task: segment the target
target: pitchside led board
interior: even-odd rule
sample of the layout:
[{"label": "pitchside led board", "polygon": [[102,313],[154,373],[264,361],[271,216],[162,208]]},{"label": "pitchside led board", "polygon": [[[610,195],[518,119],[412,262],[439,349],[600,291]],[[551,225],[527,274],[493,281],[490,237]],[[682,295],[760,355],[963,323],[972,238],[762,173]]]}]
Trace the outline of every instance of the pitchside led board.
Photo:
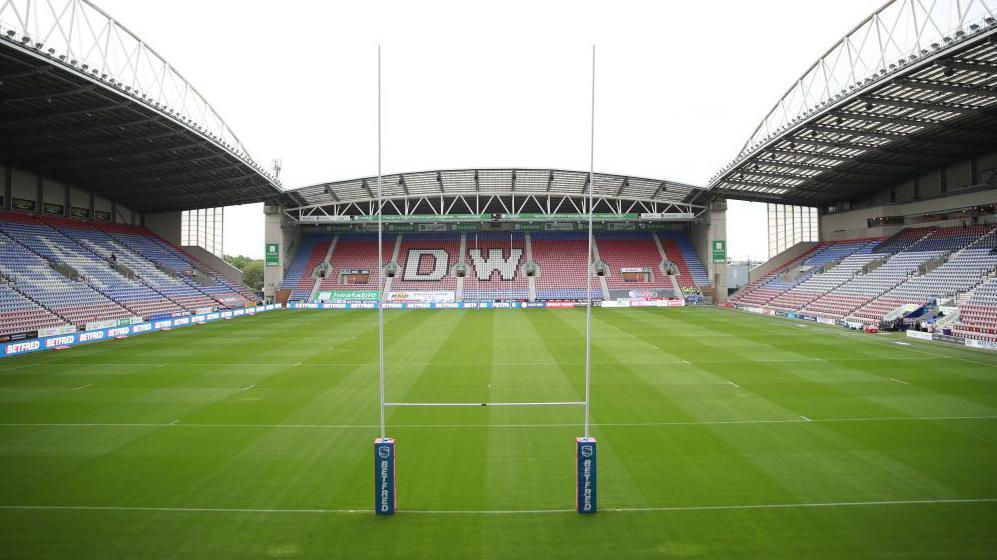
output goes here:
[{"label": "pitchside led board", "polygon": [[578,437],[576,441],[576,460],[577,464],[576,477],[576,504],[577,512],[585,514],[596,513],[597,507],[596,464],[597,455],[596,440],[591,437]]},{"label": "pitchside led board", "polygon": [[396,508],[395,485],[395,440],[391,438],[376,438],[374,445],[375,485],[375,514],[380,515],[393,515]]}]

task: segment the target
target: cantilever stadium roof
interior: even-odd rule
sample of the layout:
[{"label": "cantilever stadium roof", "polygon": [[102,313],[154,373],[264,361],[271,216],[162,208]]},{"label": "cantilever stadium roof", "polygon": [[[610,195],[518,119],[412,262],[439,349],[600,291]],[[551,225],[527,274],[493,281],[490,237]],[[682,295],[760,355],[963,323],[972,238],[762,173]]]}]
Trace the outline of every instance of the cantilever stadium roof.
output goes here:
[{"label": "cantilever stadium roof", "polygon": [[275,181],[255,163],[231,129],[197,90],[151,48],[87,0],[9,0],[0,4],[0,161],[86,190],[144,212],[230,205],[277,197],[281,192]]},{"label": "cantilever stadium roof", "polygon": [[[589,172],[549,169],[458,169],[391,174],[382,176],[383,197],[393,199],[440,196],[471,195],[503,196],[520,195],[584,196],[588,194]],[[665,203],[682,203],[700,188],[690,185],[671,181],[601,173],[594,173],[594,196]],[[368,201],[377,197],[377,177],[364,178],[324,183],[285,191],[290,206],[305,206]]]},{"label": "cantilever stadium roof", "polygon": [[[895,1],[864,22],[821,58],[784,96],[759,127],[736,159],[710,181],[711,193],[745,199],[811,205],[818,205],[858,198],[920,173],[997,149],[997,23],[991,10],[997,9],[997,0],[982,0],[963,4],[942,0],[913,9],[906,0]],[[935,31],[948,28],[949,23],[933,26],[932,17],[953,19],[956,14],[961,19],[956,30],[932,36]],[[878,36],[880,48],[860,53],[860,45],[875,43]],[[928,11],[927,6],[954,9],[941,15]],[[913,30],[900,29],[912,24]]]}]

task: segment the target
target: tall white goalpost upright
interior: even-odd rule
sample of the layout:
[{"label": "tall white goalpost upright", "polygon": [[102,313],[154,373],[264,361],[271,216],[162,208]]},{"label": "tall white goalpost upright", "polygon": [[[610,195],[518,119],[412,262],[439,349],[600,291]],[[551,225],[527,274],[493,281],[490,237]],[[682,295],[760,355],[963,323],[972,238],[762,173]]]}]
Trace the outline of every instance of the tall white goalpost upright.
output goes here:
[{"label": "tall white goalpost upright", "polygon": [[374,442],[375,490],[375,514],[380,515],[393,515],[396,508],[395,481],[395,440],[386,435],[385,399],[384,332],[383,309],[383,275],[384,271],[383,252],[383,226],[382,213],[383,209],[382,178],[381,121],[381,45],[377,47],[377,149],[378,175],[377,179],[378,225],[378,345],[380,435]]},{"label": "tall white goalpost upright", "polygon": [[597,448],[595,438],[590,436],[591,370],[592,287],[592,279],[595,269],[593,224],[594,158],[595,96],[595,44],[592,48],[591,100],[590,123],[590,169],[588,185],[588,231],[587,282],[585,358],[584,436],[576,439],[576,509],[578,513],[588,514],[597,512],[597,497],[596,470]]}]

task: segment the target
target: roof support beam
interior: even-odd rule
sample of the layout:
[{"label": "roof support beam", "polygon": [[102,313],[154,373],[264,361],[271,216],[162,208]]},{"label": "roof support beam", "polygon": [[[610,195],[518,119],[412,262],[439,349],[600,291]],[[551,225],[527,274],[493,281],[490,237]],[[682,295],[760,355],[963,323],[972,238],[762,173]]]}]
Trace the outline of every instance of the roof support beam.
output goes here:
[{"label": "roof support beam", "polygon": [[45,138],[52,135],[83,132],[91,133],[111,129],[120,129],[147,124],[158,123],[161,119],[157,116],[114,122],[109,122],[95,126],[82,126],[78,125],[68,126],[52,127],[32,130],[30,134],[18,135],[10,145],[21,145],[26,139],[35,138]]},{"label": "roof support beam", "polygon": [[[960,125],[940,120],[931,120],[920,118],[914,118],[902,116],[883,115],[868,113],[859,113],[851,111],[839,111],[834,114],[844,119],[891,125],[901,125],[922,127],[922,129],[941,128],[954,131],[981,134],[993,134],[989,128],[982,128]],[[918,133],[903,133],[912,135]]]},{"label": "roof support beam", "polygon": [[42,93],[35,93],[28,95],[4,97],[0,98],[0,105],[4,105],[10,103],[40,99],[53,98],[66,96],[70,96],[90,91],[96,89],[97,85],[86,85]]},{"label": "roof support beam", "polygon": [[879,96],[871,96],[858,100],[865,103],[870,103],[874,106],[884,106],[917,110],[940,111],[959,114],[971,114],[976,113],[978,109],[963,105],[953,103],[939,102],[924,102],[913,100],[903,100]]},{"label": "roof support beam", "polygon": [[774,203],[787,205],[810,206],[819,206],[820,204],[813,200],[751,191],[745,191],[726,189],[718,187],[709,191],[730,199],[767,203]]},{"label": "roof support beam", "polygon": [[[722,180],[721,185],[725,184],[732,185],[738,185],[752,188],[746,189],[742,189],[748,192],[768,192],[767,190],[776,190],[780,192],[771,193],[772,194],[784,194],[795,188],[791,185],[783,185],[775,183],[768,183],[744,179],[731,178]],[[768,189],[763,191],[757,191],[751,189]]]},{"label": "roof support beam", "polygon": [[91,105],[83,108],[67,111],[54,111],[50,109],[42,111],[37,111],[12,119],[0,120],[0,127],[5,126],[13,126],[28,125],[36,121],[54,118],[61,118],[81,115],[98,114],[124,108],[132,104],[128,100],[116,103],[104,103]]},{"label": "roof support beam", "polygon": [[157,197],[161,192],[162,196],[179,195],[190,193],[192,188],[207,185],[218,185],[230,183],[236,181],[244,181],[262,177],[253,172],[247,170],[230,177],[210,178],[193,182],[186,182],[173,186],[163,186],[157,181],[121,182],[107,183],[112,188],[104,188],[100,191],[110,193],[125,192],[146,187],[155,187],[157,191]]},{"label": "roof support beam", "polygon": [[997,74],[997,64],[995,64],[979,61],[981,62],[972,62],[963,60],[949,59],[939,63],[939,66],[947,67],[956,70],[960,70],[985,73],[990,74]]},{"label": "roof support beam", "polygon": [[779,168],[792,169],[814,170],[829,173],[836,173],[846,175],[861,177],[890,177],[895,176],[895,173],[863,171],[851,171],[840,168],[846,166],[827,166],[783,160],[762,160],[761,164],[767,167],[771,166]]},{"label": "roof support beam", "polygon": [[[979,141],[974,142],[958,141],[947,139],[936,139],[924,138],[922,133],[914,133],[910,134],[891,132],[826,125],[812,124],[807,127],[820,132],[844,135],[861,136],[886,140],[908,142],[938,146],[960,146],[974,148],[980,145]],[[986,134],[993,134],[988,132],[982,132]]]},{"label": "roof support beam", "polygon": [[[798,137],[792,140],[786,140],[788,142],[840,149],[851,150],[878,151],[900,155],[905,155],[917,158],[924,158],[939,157],[931,152],[903,149],[894,148],[888,145],[875,145],[851,139],[836,139],[832,141],[802,137]],[[846,130],[834,130],[830,132],[837,134],[842,134],[859,135],[860,131]],[[892,137],[887,137],[891,140],[898,140],[898,138]],[[854,157],[858,157],[857,153]]]},{"label": "roof support beam", "polygon": [[983,97],[997,98],[997,88],[982,86],[972,86],[956,84],[925,81],[906,78],[894,80],[894,83],[900,86],[927,91],[933,91],[960,94],[964,94]]},{"label": "roof support beam", "polygon": [[[857,156],[846,156],[825,152],[818,152],[788,148],[768,148],[764,151],[787,156],[799,156],[840,162],[857,161],[861,163],[883,167],[892,167],[900,169],[920,169],[922,165],[917,165],[873,158],[866,155],[870,151]],[[769,160],[761,160],[762,164]]]},{"label": "roof support beam", "polygon": [[108,172],[102,172],[98,169],[79,173],[68,172],[65,177],[79,178],[83,177],[101,181],[110,184],[114,184],[114,177],[121,177],[121,180],[139,182],[148,179],[177,179],[182,177],[203,175],[204,174],[242,167],[243,163],[227,160],[219,164],[204,166],[187,164],[201,163],[205,160],[220,158],[224,155],[220,153],[194,158],[186,158],[181,161],[186,166],[183,170],[170,173],[155,171],[140,173],[135,173],[135,167],[123,174],[114,166],[110,166]]},{"label": "roof support beam", "polygon": [[[192,142],[178,145],[129,151],[115,151],[113,158],[114,163],[113,172],[125,169],[149,167],[171,163],[181,163],[224,156],[219,151],[208,155],[196,157],[180,156],[167,158],[163,158],[152,161],[144,161],[129,165],[121,165],[120,162],[139,156],[148,156],[163,153],[173,154],[179,151],[193,148],[202,147],[208,150],[206,142]],[[45,163],[50,167],[58,168],[67,167],[74,167],[80,163],[93,162],[101,158],[90,155],[76,158],[63,158]]]},{"label": "roof support beam", "polygon": [[620,188],[617,191],[616,195],[617,197],[621,197],[624,191],[629,185],[629,179],[630,178],[626,177],[621,184]]},{"label": "roof support beam", "polygon": [[53,67],[49,65],[41,65],[37,66],[34,66],[27,70],[26,70],[4,74],[0,74],[0,80],[7,81],[27,77],[33,77],[48,73],[52,71]]},{"label": "roof support beam", "polygon": [[[16,157],[20,157],[26,154],[47,154],[58,153],[59,150],[66,148],[84,148],[88,149],[109,147],[124,144],[133,144],[137,141],[133,138],[127,138],[118,137],[98,142],[89,141],[82,147],[78,141],[70,141],[57,144],[49,143],[45,143],[33,146],[25,150],[12,150],[5,152],[4,157],[9,160]],[[153,135],[144,136],[144,140],[152,140],[182,135],[188,131],[173,130]]]}]

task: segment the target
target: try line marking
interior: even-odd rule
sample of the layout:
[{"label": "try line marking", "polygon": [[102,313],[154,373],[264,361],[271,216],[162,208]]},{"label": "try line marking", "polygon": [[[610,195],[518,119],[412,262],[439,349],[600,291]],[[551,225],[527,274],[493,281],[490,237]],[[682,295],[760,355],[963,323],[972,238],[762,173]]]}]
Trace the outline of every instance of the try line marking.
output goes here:
[{"label": "try line marking", "polygon": [[[616,423],[592,423],[596,427],[642,427],[746,425],[861,422],[898,421],[952,421],[997,420],[997,414],[988,416],[953,416],[907,417],[851,418],[838,418],[816,419],[800,416],[796,418],[781,419],[694,421]],[[173,426],[186,428],[277,429],[377,429],[380,425],[366,424],[231,424],[205,423],[184,423],[178,425],[175,421],[169,424],[163,423],[0,423],[0,427],[119,427],[156,428]],[[580,427],[582,423],[484,424],[393,424],[392,428],[527,428]],[[469,404],[468,406],[480,406],[480,404]]]},{"label": "try line marking", "polygon": [[[901,506],[921,505],[997,503],[997,498],[956,498],[952,499],[909,500],[891,500],[763,504],[639,507],[602,508],[600,512],[615,513],[672,512],[741,510],[794,509]],[[373,515],[369,509],[328,509],[322,508],[302,509],[177,507],[107,506],[18,505],[0,505],[0,510],[15,511],[90,511],[176,513],[235,513],[258,514],[354,514]],[[412,510],[399,510],[400,514],[437,515],[498,515],[575,513],[575,509],[472,510]]]},{"label": "try line marking", "polygon": [[578,406],[587,404],[583,401],[557,401],[553,402],[456,402],[452,403],[432,402],[388,402],[384,403],[384,407],[457,407],[480,406],[507,407],[551,406]]}]

